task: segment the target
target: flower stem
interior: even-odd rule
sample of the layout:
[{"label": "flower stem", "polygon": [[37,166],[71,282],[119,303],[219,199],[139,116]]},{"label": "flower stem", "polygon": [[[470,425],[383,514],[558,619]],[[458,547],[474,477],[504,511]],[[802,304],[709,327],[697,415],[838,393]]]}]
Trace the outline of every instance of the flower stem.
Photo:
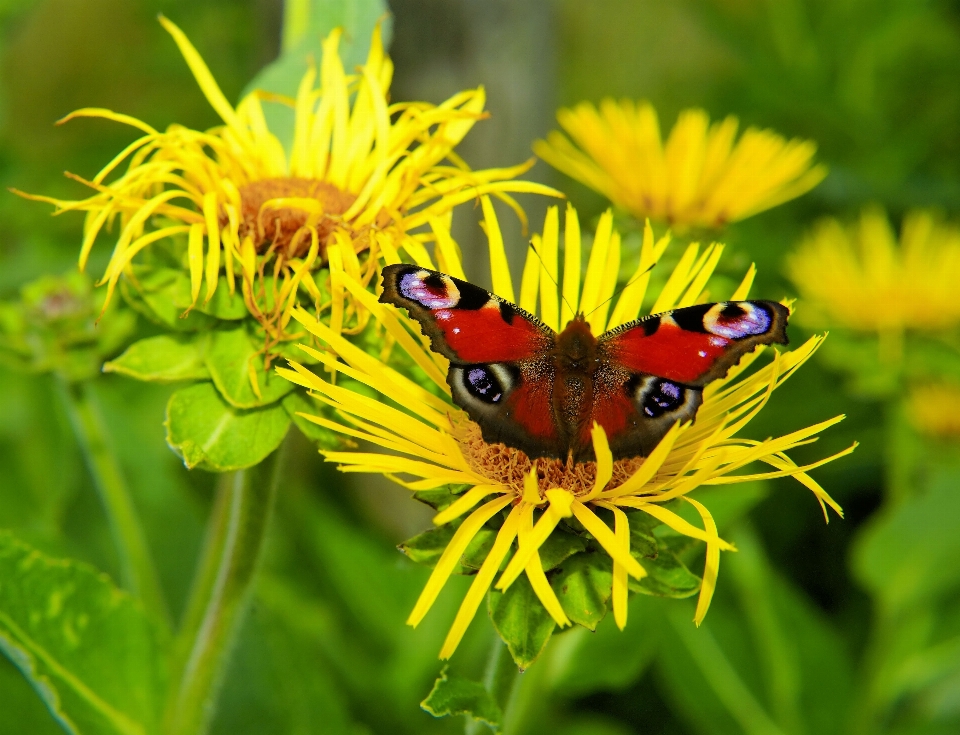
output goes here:
[{"label": "flower stem", "polygon": [[207,535],[174,653],[174,668],[165,715],[165,732],[169,735],[204,735],[208,730],[233,644],[240,629],[273,505],[285,446],[285,441],[278,450],[257,466],[221,477],[207,530]]},{"label": "flower stem", "polygon": [[60,378],[59,383],[61,395],[68,412],[73,430],[83,453],[106,514],[119,559],[121,582],[126,589],[141,600],[147,610],[163,623],[169,625],[170,620],[157,573],[133,502],[118,461],[110,447],[107,430],[97,404],[95,393],[89,382],[72,383]]},{"label": "flower stem", "polygon": [[[508,706],[513,699],[512,694],[518,681],[520,672],[512,658],[505,644],[495,632],[486,668],[483,682],[486,689],[500,706],[503,713],[504,722],[506,722]],[[486,724],[467,716],[465,728],[465,735],[477,735],[487,731]]]}]

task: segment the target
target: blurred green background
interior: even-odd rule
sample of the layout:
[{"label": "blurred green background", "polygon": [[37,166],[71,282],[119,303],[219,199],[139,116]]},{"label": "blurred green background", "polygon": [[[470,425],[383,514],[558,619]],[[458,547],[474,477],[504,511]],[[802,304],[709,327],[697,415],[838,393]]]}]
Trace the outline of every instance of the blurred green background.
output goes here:
[{"label": "blurred green background", "polygon": [[[847,518],[826,524],[812,496],[792,479],[708,494],[739,553],[724,555],[717,596],[703,628],[692,627],[692,602],[635,598],[624,634],[606,620],[595,635],[581,629],[556,636],[544,658],[522,676],[507,732],[559,735],[889,733],[919,735],[960,732],[960,455],[955,445],[915,434],[900,398],[905,381],[885,391],[864,390],[851,375],[876,369],[869,356],[857,363],[836,350],[828,360],[815,359],[779,390],[749,430],[758,438],[782,434],[845,412],[849,418],[795,458],[801,464],[861,441],[855,454],[814,473],[845,510]],[[916,0],[612,0],[547,2],[496,0],[394,0],[392,54],[397,68],[391,98],[441,101],[459,89],[485,84],[491,118],[478,124],[458,151],[475,167],[504,166],[529,157],[531,142],[553,128],[555,108],[610,95],[650,99],[667,131],[679,110],[691,106],[818,142],[831,174],[812,194],[728,228],[719,238],[731,245],[724,272],[740,273],[754,260],[760,270],[753,294],[772,299],[795,295],[783,272],[783,257],[820,215],[852,219],[867,201],[885,204],[896,223],[910,206],[933,206],[954,217],[960,209],[960,14],[956,3]],[[430,513],[396,487],[338,475],[303,439],[294,445],[253,603],[230,667],[213,729],[218,733],[437,733],[463,731],[462,718],[435,719],[417,707],[442,667],[435,656],[467,581],[459,578],[417,632],[402,624],[428,573],[396,552],[396,543],[428,526]],[[156,15],[160,11],[178,23],[203,55],[228,98],[236,100],[251,78],[278,54],[283,7],[275,0],[0,0],[0,179],[4,186],[69,198],[84,192],[61,172],[91,176],[135,135],[121,126],[86,119],[55,128],[54,121],[79,106],[103,106],[134,115],[161,129],[172,122],[203,129],[218,123]],[[83,560],[117,580],[119,571],[102,511],[53,377],[0,368],[0,527],[52,556]],[[93,388],[106,431],[133,490],[174,616],[184,605],[216,477],[187,470],[164,443],[163,412],[170,389],[107,374]],[[0,195],[0,298],[15,298],[24,282],[75,268],[82,222],[79,215],[50,218],[48,206]],[[0,733],[58,733],[59,727],[13,664],[0,657]],[[454,671],[478,679],[489,642],[491,625],[481,614],[451,665]],[[539,163],[530,176],[563,189],[590,223],[608,206],[600,197]],[[468,272],[483,284],[485,251],[474,217],[457,215],[455,232],[465,251]],[[101,242],[90,263],[99,273],[110,249]],[[535,229],[547,203],[526,200]],[[526,247],[518,227],[508,233],[514,254]]]}]

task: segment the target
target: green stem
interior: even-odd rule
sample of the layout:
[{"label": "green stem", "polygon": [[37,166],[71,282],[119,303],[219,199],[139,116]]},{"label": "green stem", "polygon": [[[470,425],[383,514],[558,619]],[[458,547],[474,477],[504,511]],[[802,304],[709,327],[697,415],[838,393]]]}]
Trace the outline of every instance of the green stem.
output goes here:
[{"label": "green stem", "polygon": [[162,622],[169,625],[169,616],[156,570],[133,502],[118,461],[110,447],[107,430],[98,407],[95,394],[89,382],[73,383],[60,379],[60,390],[74,432],[83,453],[106,514],[119,559],[122,585],[141,600],[146,608]]},{"label": "green stem", "polygon": [[[487,690],[500,706],[505,723],[507,718],[507,711],[512,700],[512,695],[519,678],[519,670],[512,658],[506,645],[495,633],[488,660],[483,682]],[[486,724],[467,716],[464,735],[478,735],[486,731]]]},{"label": "green stem", "polygon": [[208,526],[207,535],[175,650],[175,673],[171,683],[165,717],[165,731],[170,735],[204,735],[208,730],[231,651],[243,619],[274,501],[286,442],[260,465],[222,477]]}]

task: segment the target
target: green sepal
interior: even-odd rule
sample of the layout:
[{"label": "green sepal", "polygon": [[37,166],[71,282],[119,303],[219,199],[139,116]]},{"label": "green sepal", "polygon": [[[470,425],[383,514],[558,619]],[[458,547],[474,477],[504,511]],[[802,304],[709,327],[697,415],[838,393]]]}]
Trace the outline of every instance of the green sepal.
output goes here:
[{"label": "green sepal", "polygon": [[157,382],[170,382],[209,379],[210,375],[204,360],[204,337],[192,334],[177,333],[160,335],[139,340],[128,347],[126,351],[117,358],[104,364],[103,372],[113,372],[142,381]]},{"label": "green sepal", "polygon": [[158,732],[165,684],[165,639],[134,599],[114,586],[107,576],[82,563],[50,558],[6,533],[0,533],[0,650],[22,673],[66,732],[102,734]]},{"label": "green sepal", "polygon": [[502,720],[502,710],[491,694],[482,683],[448,674],[449,666],[444,666],[431,691],[419,706],[435,717],[453,716],[465,714],[490,726],[495,731],[499,731]]},{"label": "green sepal", "polygon": [[177,390],[169,399],[165,424],[167,444],[182,457],[186,466],[221,472],[242,469],[258,464],[279,446],[290,426],[290,417],[281,404],[250,410],[236,409],[225,402],[211,382],[203,382]]},{"label": "green sepal", "polygon": [[612,592],[612,559],[604,553],[597,551],[590,551],[574,555],[565,560],[549,577],[550,583],[556,594],[564,611],[572,622],[593,630],[606,614],[608,601]]},{"label": "green sepal", "polygon": [[655,596],[675,598],[686,598],[698,592],[701,585],[701,578],[690,571],[674,553],[661,547],[655,559],[643,558],[631,549],[646,571],[648,575],[638,580],[628,576],[628,590]]},{"label": "green sepal", "polygon": [[[269,405],[281,399],[296,387],[294,383],[283,378],[273,370],[263,370],[264,358],[260,347],[263,342],[256,339],[256,327],[249,323],[232,328],[212,330],[208,335],[205,356],[206,366],[217,389],[225,400],[236,408],[247,409]],[[260,397],[254,392],[251,382],[251,366],[259,386]]]},{"label": "green sepal", "polygon": [[434,489],[417,491],[413,493],[413,498],[439,511],[443,510],[457,500],[460,495],[469,487],[466,485],[445,485]]},{"label": "green sepal", "polygon": [[491,620],[501,638],[506,644],[513,659],[522,670],[528,668],[542,652],[553,633],[556,623],[543,606],[533,589],[525,574],[521,574],[504,593],[491,587],[488,597],[488,609]]},{"label": "green sepal", "polygon": [[586,538],[566,531],[558,526],[539,549],[539,555],[542,568],[546,571],[550,571],[575,554],[585,551],[588,547],[589,543]]},{"label": "green sepal", "polygon": [[[398,549],[413,561],[432,568],[436,565],[458,529],[462,523],[462,519],[457,519],[438,527],[430,529],[398,545]],[[453,570],[453,574],[473,574],[480,566],[492,547],[497,531],[483,526],[470,542]]]}]

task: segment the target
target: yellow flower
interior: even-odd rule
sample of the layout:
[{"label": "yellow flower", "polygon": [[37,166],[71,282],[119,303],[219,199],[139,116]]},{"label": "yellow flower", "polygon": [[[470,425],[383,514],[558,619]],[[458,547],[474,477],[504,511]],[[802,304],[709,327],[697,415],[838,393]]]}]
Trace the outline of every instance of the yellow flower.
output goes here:
[{"label": "yellow flower", "polygon": [[938,331],[960,325],[960,300],[957,296],[957,285],[960,281],[960,228],[938,222],[930,211],[913,211],[903,219],[899,244],[884,212],[875,206],[863,209],[859,223],[846,228],[833,218],[820,222],[795,253],[787,258],[788,272],[804,300],[803,319],[817,326],[839,326],[862,332],[875,332],[895,345],[900,343],[905,330]]},{"label": "yellow flower", "polygon": [[[469,488],[433,519],[439,526],[469,513],[454,534],[407,621],[415,626],[424,618],[470,542],[484,524],[502,511],[508,511],[492,548],[468,591],[439,655],[451,656],[511,548],[515,552],[495,585],[503,590],[525,573],[542,604],[559,626],[570,624],[542,569],[538,550],[563,517],[574,516],[613,559],[612,608],[617,625],[626,624],[628,575],[641,579],[647,572],[630,553],[627,509],[639,509],[683,535],[706,542],[706,563],[695,619],[698,624],[707,612],[716,582],[720,551],[732,547],[720,538],[709,510],[688,494],[699,486],[726,484],[791,475],[812,490],[823,508],[841,509],[806,472],[853,449],[802,468],[785,454],[843,418],[839,417],[763,442],[735,436],[762,409],[773,391],[809,358],[822,340],[816,336],[793,352],[775,353],[771,362],[747,377],[742,377],[759,353],[748,354],[728,376],[707,386],[695,423],[674,426],[648,457],[614,461],[602,428],[595,424],[592,438],[597,461],[570,465],[555,459],[532,462],[519,450],[483,443],[479,430],[449,398],[446,359],[427,349],[418,324],[352,282],[348,286],[394,341],[430,377],[434,390],[425,389],[384,362],[349,343],[301,309],[293,316],[341,358],[305,347],[305,351],[329,368],[381,392],[384,403],[327,381],[298,364],[277,372],[312,391],[315,398],[337,410],[342,422],[310,415],[305,418],[383,450],[324,452],[346,472],[381,473],[416,491],[461,484]],[[580,311],[588,314],[595,334],[637,319],[653,267],[669,244],[669,236],[655,241],[648,222],[635,275],[610,311],[621,260],[621,242],[608,211],[600,220],[581,287],[581,243],[577,212],[568,206],[564,228],[564,275],[558,280],[559,220],[557,207],[549,208],[541,237],[536,236],[528,254],[517,300],[493,207],[485,196],[482,200],[489,239],[494,293],[539,316],[554,331]],[[715,243],[704,250],[690,244],[653,306],[653,312],[699,303],[724,247]],[[437,266],[455,277],[465,277],[450,238],[438,237]],[[696,527],[664,505],[679,498],[694,506],[704,525]],[[755,274],[752,267],[732,298],[745,299]],[[757,462],[769,464],[770,471],[733,474]],[[611,529],[595,510],[611,511],[616,521]]]},{"label": "yellow flower", "polygon": [[732,116],[711,125],[707,113],[699,108],[682,111],[664,146],[656,112],[648,102],[602,100],[599,111],[591,103],[583,102],[571,109],[559,109],[557,119],[570,138],[555,130],[533,145],[535,153],[554,167],[595,190],[639,219],[648,217],[679,227],[720,227],[778,205],[809,191],[826,176],[824,165],[811,166],[816,147],[813,142],[796,139],[788,141],[771,130],[747,129],[735,143],[738,121]]},{"label": "yellow flower", "polygon": [[[482,116],[485,98],[483,89],[460,92],[438,106],[422,103],[388,103],[393,66],[375,29],[367,62],[355,76],[346,74],[338,53],[339,29],[325,39],[318,86],[314,68],[304,74],[295,101],[258,91],[246,96],[235,109],[225,98],[202,58],[179,28],[161,16],[161,22],[172,35],[205,96],[225,124],[204,132],[172,124],[164,133],[130,116],[102,109],[82,109],[66,117],[100,117],[130,125],[144,132],[88,182],[78,178],[98,193],[76,202],[31,196],[57,205],[59,212],[75,210],[87,212],[80,261],[82,269],[100,232],[119,218],[119,236],[103,279],[110,295],[138,252],[161,239],[177,236],[186,238],[192,302],[196,306],[204,280],[207,302],[221,285],[221,269],[231,293],[239,276],[246,305],[275,341],[281,339],[301,287],[321,308],[329,307],[336,329],[346,319],[339,280],[344,272],[365,283],[375,274],[380,239],[389,237],[401,247],[419,245],[408,232],[448,213],[459,204],[491,191],[524,215],[508,192],[535,192],[557,195],[551,188],[512,179],[530,167],[528,163],[513,168],[470,171],[452,150]],[[294,137],[290,155],[266,124],[261,99],[288,103],[295,111]],[[328,302],[320,306],[321,291],[311,274],[322,264],[329,264]],[[129,159],[125,173],[108,183],[107,178]],[[362,251],[371,251],[364,263],[357,258]]]},{"label": "yellow flower", "polygon": [[960,386],[942,383],[917,386],[910,390],[907,402],[911,422],[921,431],[930,436],[960,441]]}]

